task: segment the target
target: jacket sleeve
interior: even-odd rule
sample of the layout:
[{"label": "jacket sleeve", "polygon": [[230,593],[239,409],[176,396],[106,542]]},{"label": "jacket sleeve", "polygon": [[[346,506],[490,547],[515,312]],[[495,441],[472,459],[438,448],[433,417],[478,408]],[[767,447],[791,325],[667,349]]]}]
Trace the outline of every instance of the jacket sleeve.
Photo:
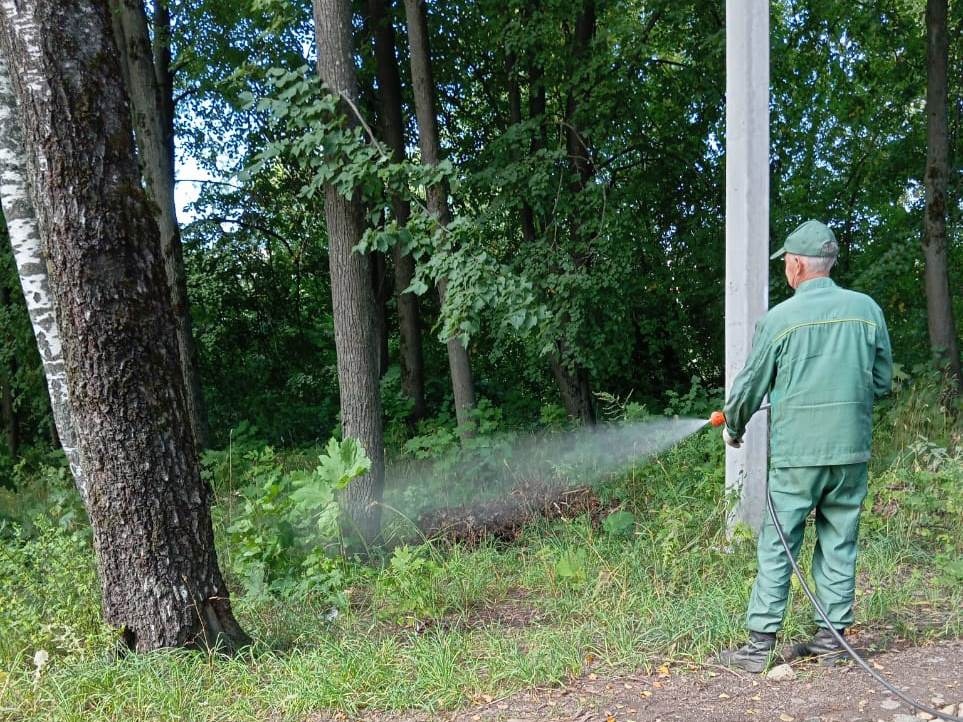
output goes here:
[{"label": "jacket sleeve", "polygon": [[753,339],[752,349],[745,365],[733,381],[724,409],[726,424],[730,434],[736,438],[741,438],[749,421],[758,409],[773,383],[776,371],[776,344],[772,343],[772,337],[767,327],[767,317],[763,317],[757,324]]},{"label": "jacket sleeve", "polygon": [[876,336],[876,351],[873,369],[873,386],[874,396],[877,400],[888,394],[891,390],[892,385],[893,365],[891,345],[887,327],[881,310],[878,315],[878,324]]}]

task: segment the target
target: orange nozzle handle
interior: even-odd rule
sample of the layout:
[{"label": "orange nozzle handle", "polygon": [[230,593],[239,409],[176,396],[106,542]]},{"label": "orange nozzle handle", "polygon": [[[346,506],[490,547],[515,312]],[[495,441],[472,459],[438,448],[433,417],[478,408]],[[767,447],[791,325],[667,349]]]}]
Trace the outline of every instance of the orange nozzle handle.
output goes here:
[{"label": "orange nozzle handle", "polygon": [[726,423],[726,419],[724,413],[721,411],[713,411],[709,418],[709,424],[713,427],[720,427]]}]

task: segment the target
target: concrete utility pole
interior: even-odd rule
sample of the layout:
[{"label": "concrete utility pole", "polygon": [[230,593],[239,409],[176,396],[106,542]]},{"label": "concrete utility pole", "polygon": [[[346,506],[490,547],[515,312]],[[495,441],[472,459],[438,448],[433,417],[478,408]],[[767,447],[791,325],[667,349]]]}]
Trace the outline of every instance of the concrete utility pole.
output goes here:
[{"label": "concrete utility pole", "polygon": [[[755,322],[766,312],[768,305],[769,207],[769,0],[726,0],[726,268],[726,385],[727,393],[735,376],[743,367],[750,351]],[[740,498],[729,512],[728,527],[731,534],[736,523],[743,522],[758,532],[765,514],[765,489],[768,459],[768,414],[760,411],[749,423],[742,449],[726,448],[726,492]]]}]

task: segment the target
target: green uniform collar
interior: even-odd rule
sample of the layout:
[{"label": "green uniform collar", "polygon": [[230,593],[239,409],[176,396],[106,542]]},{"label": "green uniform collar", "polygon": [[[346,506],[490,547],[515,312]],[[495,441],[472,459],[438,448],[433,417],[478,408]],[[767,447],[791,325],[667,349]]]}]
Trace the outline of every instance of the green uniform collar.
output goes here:
[{"label": "green uniform collar", "polygon": [[800,284],[795,291],[795,294],[805,293],[813,290],[836,287],[835,283],[829,276],[810,279]]}]

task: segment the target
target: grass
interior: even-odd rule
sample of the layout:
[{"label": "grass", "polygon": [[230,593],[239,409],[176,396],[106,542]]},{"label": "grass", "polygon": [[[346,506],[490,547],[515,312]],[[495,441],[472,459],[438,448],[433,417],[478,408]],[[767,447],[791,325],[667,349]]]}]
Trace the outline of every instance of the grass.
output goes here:
[{"label": "grass", "polygon": [[[560,684],[590,667],[597,673],[697,664],[744,636],[743,616],[755,568],[753,544],[740,536],[728,552],[723,530],[721,445],[715,436],[701,434],[648,465],[633,470],[599,491],[634,515],[635,525],[624,533],[607,532],[583,518],[530,523],[517,543],[475,548],[434,546],[408,551],[425,563],[354,571],[348,578],[350,606],[334,621],[325,621],[330,606],[322,600],[234,596],[239,619],[259,643],[247,655],[231,659],[180,651],[111,658],[111,633],[96,622],[97,593],[87,541],[51,528],[7,551],[7,566],[31,582],[0,584],[0,602],[18,618],[0,622],[0,720],[301,720],[318,710],[340,710],[359,716],[367,709],[448,709],[507,695],[532,686]],[[889,455],[894,465],[873,468],[873,492],[861,531],[857,615],[860,626],[917,641],[963,635],[963,587],[952,571],[963,547],[959,523],[963,466],[958,456],[920,448],[907,453],[913,434],[896,428],[907,440],[902,452]],[[785,637],[797,637],[812,630],[811,613],[801,593],[794,593],[784,629]],[[32,660],[41,646],[52,655],[39,673]],[[884,417],[879,435],[881,443],[894,443]],[[44,576],[44,569],[69,570],[69,575]],[[57,629],[44,629],[41,619],[56,620]],[[43,555],[43,565],[31,564],[30,554]],[[936,470],[929,469],[934,454],[942,459]]]}]

